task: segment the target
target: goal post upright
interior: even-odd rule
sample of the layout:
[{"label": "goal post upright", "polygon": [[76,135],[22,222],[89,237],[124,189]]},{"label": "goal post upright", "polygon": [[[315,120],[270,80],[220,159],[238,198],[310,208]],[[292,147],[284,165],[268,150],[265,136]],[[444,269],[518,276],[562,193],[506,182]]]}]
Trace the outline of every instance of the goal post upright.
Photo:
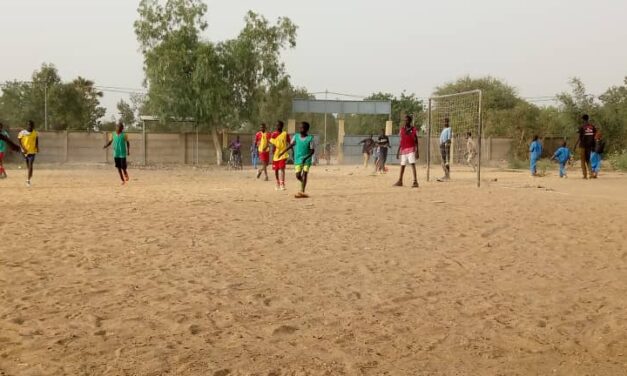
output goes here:
[{"label": "goal post upright", "polygon": [[483,145],[482,138],[483,140],[482,115],[482,91],[478,90],[479,95],[478,108],[478,134],[477,143],[478,147],[477,154],[478,152],[477,171],[477,187],[479,188],[481,185],[481,173],[482,149]]},{"label": "goal post upright", "polygon": [[430,181],[430,176],[431,154],[431,129],[432,125],[431,108],[432,100],[433,99],[429,98],[428,105],[428,115],[427,138],[427,157],[426,155],[427,163],[427,170],[426,175],[427,181]]}]

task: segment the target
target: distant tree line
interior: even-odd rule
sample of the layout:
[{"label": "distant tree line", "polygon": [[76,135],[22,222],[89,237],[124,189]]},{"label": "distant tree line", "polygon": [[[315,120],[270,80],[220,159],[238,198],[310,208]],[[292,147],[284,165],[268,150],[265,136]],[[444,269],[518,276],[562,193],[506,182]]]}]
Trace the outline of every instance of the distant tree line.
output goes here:
[{"label": "distant tree line", "polygon": [[[313,98],[306,88],[294,87],[280,57],[283,50],[296,47],[297,26],[288,18],[278,18],[274,23],[251,11],[246,14],[244,27],[234,39],[213,42],[202,37],[208,26],[205,20],[207,6],[202,0],[141,0],[134,28],[144,59],[146,95],[132,95],[129,102],[122,100],[117,105],[118,117],[128,125],[137,124],[140,115],[153,115],[161,120],[152,126],[155,131],[178,131],[181,120],[192,119],[196,128],[213,133],[215,144],[219,144],[217,133],[222,130],[253,131],[263,121],[271,127],[276,120],[295,116],[297,120],[309,120],[313,125],[313,133],[322,134],[324,125],[324,114],[291,114],[291,103],[293,98]],[[627,144],[627,76],[622,85],[613,86],[597,97],[587,93],[583,82],[575,77],[570,83],[572,91],[555,95],[555,103],[547,106],[537,105],[521,97],[516,89],[501,80],[491,77],[472,78],[465,77],[436,88],[432,94],[441,95],[477,89],[483,90],[483,116],[485,136],[510,137],[516,141],[512,152],[515,157],[525,157],[527,140],[534,135],[574,138],[582,114],[587,112],[605,135],[610,150],[624,150]],[[105,109],[99,104],[103,94],[91,80],[79,77],[67,82],[63,82],[53,64],[45,64],[32,75],[31,82],[10,81],[3,84],[0,99],[0,120],[12,126],[20,125],[31,119],[40,125],[44,123],[44,96],[48,97],[48,122],[50,129],[104,130],[113,128],[113,120],[103,121]],[[413,115],[416,125],[426,122],[426,101],[412,93],[402,92],[400,96],[378,92],[364,99],[392,101],[392,119],[396,128],[405,114]],[[378,133],[389,116],[344,115],[347,134]],[[337,114],[328,114],[327,119],[327,135],[331,142],[337,137]]]}]

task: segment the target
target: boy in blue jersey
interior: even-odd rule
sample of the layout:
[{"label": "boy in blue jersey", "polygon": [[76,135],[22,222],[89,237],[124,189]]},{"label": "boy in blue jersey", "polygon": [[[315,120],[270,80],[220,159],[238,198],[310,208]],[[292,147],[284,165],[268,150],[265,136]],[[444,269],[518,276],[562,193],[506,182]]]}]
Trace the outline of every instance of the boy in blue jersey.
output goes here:
[{"label": "boy in blue jersey", "polygon": [[542,146],[539,140],[539,136],[535,135],[529,149],[530,155],[530,166],[531,176],[536,176],[537,170],[537,162],[540,160],[542,152]]},{"label": "boy in blue jersey", "polygon": [[559,164],[559,175],[561,179],[567,177],[566,164],[570,161],[571,157],[571,152],[568,148],[566,142],[563,142],[562,146],[555,152],[551,159],[553,160],[557,160]]},{"label": "boy in blue jersey", "polygon": [[127,163],[126,159],[129,154],[130,156],[130,145],[127,134],[124,131],[124,126],[121,121],[117,124],[116,131],[111,136],[110,140],[108,142],[104,147],[105,149],[113,144],[113,155],[115,163],[115,167],[118,169],[119,175],[122,181],[122,185],[129,181],[129,176],[127,170]]}]

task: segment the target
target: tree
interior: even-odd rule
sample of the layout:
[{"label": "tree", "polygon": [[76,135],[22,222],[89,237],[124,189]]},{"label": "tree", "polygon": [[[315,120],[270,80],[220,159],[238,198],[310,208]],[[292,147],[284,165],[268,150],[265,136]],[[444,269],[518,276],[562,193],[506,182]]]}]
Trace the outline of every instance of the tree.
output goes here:
[{"label": "tree", "polygon": [[207,27],[204,17],[208,7],[199,0],[142,0],[138,8],[139,18],[135,23],[135,31],[144,56],[144,69],[149,90],[147,104],[163,119],[193,119],[200,127],[211,130],[219,164],[222,160],[222,153],[217,134],[217,127],[238,129],[255,120],[255,115],[259,113],[259,104],[266,88],[277,86],[286,76],[280,54],[285,47],[295,47],[296,26],[287,18],[279,18],[273,26],[264,17],[249,11],[245,18],[245,26],[237,38],[216,43],[202,40],[200,35]]},{"label": "tree", "polygon": [[131,127],[135,125],[136,120],[134,111],[130,104],[122,99],[117,103],[117,109],[120,115],[120,119],[126,127]]},{"label": "tree", "polygon": [[0,115],[8,122],[12,124],[23,124],[30,119],[40,126],[45,123],[45,105],[47,93],[49,129],[80,129],[93,130],[98,128],[99,120],[105,113],[105,109],[99,105],[102,93],[96,90],[93,81],[80,77],[68,83],[63,83],[54,65],[50,64],[43,64],[40,69],[34,72],[32,76],[32,81],[28,83],[15,81],[6,83],[0,100]]},{"label": "tree", "polygon": [[[391,117],[392,121],[396,124],[401,124],[405,115],[411,115],[414,119],[414,123],[420,127],[424,120],[424,104],[422,100],[418,99],[414,93],[409,94],[402,92],[399,98],[390,93],[377,92],[364,99],[367,100],[374,100],[391,101],[392,112]],[[377,134],[389,119],[388,115],[358,115],[348,115],[346,119],[346,130],[347,134]]]},{"label": "tree", "polygon": [[467,76],[443,85],[436,88],[434,95],[446,95],[479,89],[482,90],[482,114],[484,134],[494,136],[507,136],[512,134],[513,129],[520,128],[515,124],[516,120],[508,116],[509,112],[524,101],[518,95],[515,88],[502,81],[490,76],[478,78],[472,78]]},{"label": "tree", "polygon": [[622,86],[614,86],[610,88],[605,92],[599,98],[603,106],[599,112],[600,122],[599,126],[600,130],[604,135],[609,151],[621,151],[627,149],[627,77],[625,77],[624,82]]}]

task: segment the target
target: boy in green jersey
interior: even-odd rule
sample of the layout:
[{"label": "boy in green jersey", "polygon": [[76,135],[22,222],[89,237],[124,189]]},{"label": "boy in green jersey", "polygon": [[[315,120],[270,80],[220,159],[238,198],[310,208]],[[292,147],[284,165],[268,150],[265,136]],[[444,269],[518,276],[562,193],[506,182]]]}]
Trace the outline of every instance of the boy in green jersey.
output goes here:
[{"label": "boy in green jersey", "polygon": [[315,152],[314,145],[314,137],[308,134],[310,124],[306,122],[302,122],[300,125],[300,134],[293,137],[290,145],[282,154],[287,153],[290,149],[294,149],[294,162],[296,174],[296,178],[301,182],[301,191],[294,197],[299,198],[305,198],[309,197],[305,194],[305,190],[307,183],[308,175],[312,162],[312,158]]},{"label": "boy in green jersey", "polygon": [[130,145],[127,134],[124,131],[124,126],[121,121],[117,124],[116,131],[111,136],[110,140],[104,147],[105,149],[112,145],[114,161],[115,161],[115,166],[118,170],[123,185],[130,180],[127,170],[127,163],[126,159],[129,154],[130,156]]}]

